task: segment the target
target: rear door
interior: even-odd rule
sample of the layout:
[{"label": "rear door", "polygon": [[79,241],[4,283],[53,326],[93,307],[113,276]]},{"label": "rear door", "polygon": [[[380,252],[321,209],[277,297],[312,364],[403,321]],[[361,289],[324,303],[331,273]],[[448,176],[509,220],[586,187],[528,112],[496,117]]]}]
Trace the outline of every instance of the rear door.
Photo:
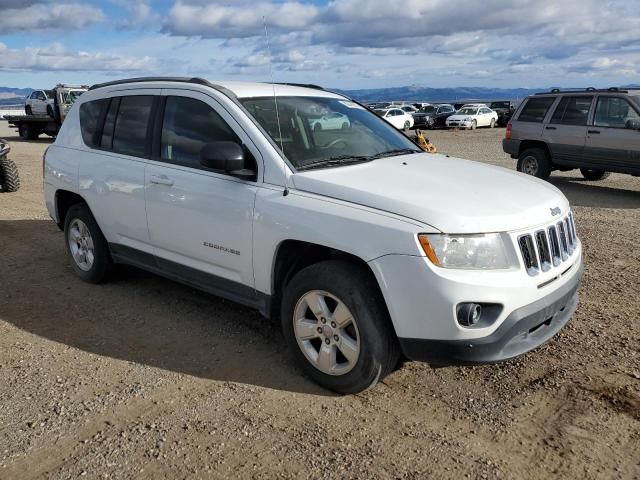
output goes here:
[{"label": "rear door", "polygon": [[629,100],[622,96],[599,95],[597,99],[593,117],[592,125],[588,128],[584,156],[585,166],[612,171],[618,171],[626,173],[640,173],[640,132],[638,128],[640,121],[640,112]]},{"label": "rear door", "polygon": [[217,141],[232,141],[246,146],[252,158],[259,158],[259,154],[249,138],[232,117],[212,96],[184,89],[164,89],[161,94],[166,98],[156,123],[154,158],[147,164],[145,189],[148,226],[158,265],[168,274],[207,288],[223,296],[234,298],[238,294],[244,297],[254,294],[252,238],[253,212],[257,187],[256,182],[238,179],[224,173],[204,169],[199,162],[200,151],[206,144]]},{"label": "rear door", "polygon": [[587,124],[593,101],[593,95],[568,95],[561,98],[556,107],[548,123],[544,124],[543,138],[549,147],[553,162],[560,165],[575,166],[580,166],[582,161],[587,132]]}]

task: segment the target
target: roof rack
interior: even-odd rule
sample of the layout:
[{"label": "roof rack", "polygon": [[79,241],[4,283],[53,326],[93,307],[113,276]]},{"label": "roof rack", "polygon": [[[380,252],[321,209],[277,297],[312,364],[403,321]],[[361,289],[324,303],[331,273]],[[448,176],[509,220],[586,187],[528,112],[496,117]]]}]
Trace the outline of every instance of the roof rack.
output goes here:
[{"label": "roof rack", "polygon": [[547,92],[539,92],[534,95],[544,95],[562,93],[570,93],[593,92],[607,92],[628,93],[628,89],[621,89],[617,87],[611,87],[604,89],[597,89],[593,87],[589,87],[585,88],[572,88],[566,89],[554,88]]},{"label": "roof rack", "polygon": [[210,82],[204,79],[197,77],[166,77],[159,76],[155,77],[143,77],[124,79],[107,82],[93,85],[88,89],[91,91],[100,88],[131,83],[147,82],[166,81],[197,84],[201,85],[212,86]]},{"label": "roof rack", "polygon": [[324,90],[326,89],[322,87],[314,84],[291,83],[286,82],[271,82],[277,85],[283,85],[290,86],[307,88],[319,90]]}]

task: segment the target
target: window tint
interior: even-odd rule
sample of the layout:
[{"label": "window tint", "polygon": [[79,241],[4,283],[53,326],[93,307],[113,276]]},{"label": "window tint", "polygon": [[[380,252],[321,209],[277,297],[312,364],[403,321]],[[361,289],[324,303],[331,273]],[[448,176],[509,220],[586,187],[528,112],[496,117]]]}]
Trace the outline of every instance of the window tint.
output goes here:
[{"label": "window tint", "polygon": [[81,132],[84,143],[88,146],[98,146],[100,143],[100,139],[101,129],[105,114],[110,100],[107,98],[86,102],[81,105],[79,110]]},{"label": "window tint", "polygon": [[128,155],[143,157],[145,153],[145,149],[147,136],[147,128],[154,96],[126,96],[121,97],[120,104],[114,130],[113,143],[113,151]]},{"label": "window tint", "polygon": [[200,152],[205,144],[217,141],[230,141],[241,143],[237,136],[223,119],[208,105],[201,101],[185,97],[168,97],[166,102],[162,132],[161,147],[161,156],[163,160],[192,167],[199,167]]},{"label": "window tint", "polygon": [[599,97],[596,108],[594,118],[594,125],[598,126],[614,128],[628,128],[632,129],[637,128],[638,122],[640,122],[640,116],[637,112],[626,99],[619,97]]},{"label": "window tint", "polygon": [[573,125],[586,125],[589,112],[593,97],[589,96],[570,96],[562,98],[551,119],[551,123]]},{"label": "window tint", "polygon": [[112,149],[113,145],[113,134],[115,125],[115,121],[120,101],[120,97],[114,97],[111,101],[106,117],[102,134],[101,142],[100,144],[102,148],[108,149]]},{"label": "window tint", "polygon": [[527,102],[527,103],[521,112],[518,118],[519,121],[530,122],[536,122],[541,123],[544,119],[549,109],[555,100],[555,97],[532,97]]}]

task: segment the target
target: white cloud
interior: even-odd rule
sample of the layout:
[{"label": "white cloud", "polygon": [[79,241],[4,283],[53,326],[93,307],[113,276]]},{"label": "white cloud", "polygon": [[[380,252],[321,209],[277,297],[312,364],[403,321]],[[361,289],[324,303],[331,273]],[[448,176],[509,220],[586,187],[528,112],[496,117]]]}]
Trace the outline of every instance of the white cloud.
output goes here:
[{"label": "white cloud", "polygon": [[[78,3],[46,4],[37,3],[29,5],[29,2],[25,2],[26,8],[3,8],[4,5],[0,6],[0,33],[5,34],[20,32],[30,32],[46,30],[77,30],[94,23],[103,21],[105,17],[102,11],[95,7]],[[10,7],[17,7],[17,2],[12,1],[6,4]]]},{"label": "white cloud", "polygon": [[61,45],[56,43],[45,47],[36,48],[30,47],[19,49],[10,49],[4,43],[0,43],[0,71],[9,72],[33,70],[34,71],[80,71],[133,72],[140,72],[152,70],[157,67],[155,60],[149,57],[133,57],[102,53],[92,53],[81,51],[68,51]]}]

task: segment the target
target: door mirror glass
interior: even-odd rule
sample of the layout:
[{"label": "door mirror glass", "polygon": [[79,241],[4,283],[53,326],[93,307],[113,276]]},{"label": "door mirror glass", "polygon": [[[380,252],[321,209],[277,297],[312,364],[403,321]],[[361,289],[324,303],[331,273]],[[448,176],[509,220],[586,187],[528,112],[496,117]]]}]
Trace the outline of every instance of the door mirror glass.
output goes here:
[{"label": "door mirror glass", "polygon": [[205,144],[200,153],[200,164],[205,168],[220,171],[239,178],[247,179],[251,179],[255,178],[255,171],[245,168],[245,152],[242,146],[237,143],[229,141],[218,141]]}]

